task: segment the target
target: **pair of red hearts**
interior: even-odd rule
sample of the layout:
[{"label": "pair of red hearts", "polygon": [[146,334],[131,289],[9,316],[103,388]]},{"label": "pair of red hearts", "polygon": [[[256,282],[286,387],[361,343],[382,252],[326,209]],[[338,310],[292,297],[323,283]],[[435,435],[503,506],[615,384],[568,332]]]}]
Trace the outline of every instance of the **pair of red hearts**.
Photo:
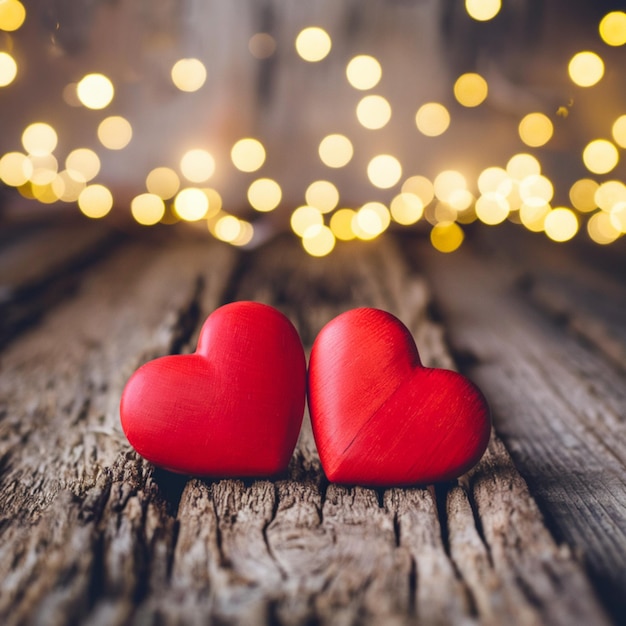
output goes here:
[{"label": "pair of red hearts", "polygon": [[[217,476],[269,476],[285,471],[296,444],[304,412],[307,376],[304,351],[296,329],[284,315],[272,307],[254,302],[237,302],[220,307],[205,320],[195,354],[162,357],[142,365],[126,384],[120,409],[123,431],[137,452],[156,465],[181,473]],[[372,308],[358,308],[339,315],[323,328],[312,347],[308,376],[308,398],[313,431],[321,462],[329,481],[377,486],[423,484],[455,478],[474,465],[484,453],[490,434],[489,410],[482,394],[468,379],[452,371],[422,367],[411,332],[392,314]]]}]

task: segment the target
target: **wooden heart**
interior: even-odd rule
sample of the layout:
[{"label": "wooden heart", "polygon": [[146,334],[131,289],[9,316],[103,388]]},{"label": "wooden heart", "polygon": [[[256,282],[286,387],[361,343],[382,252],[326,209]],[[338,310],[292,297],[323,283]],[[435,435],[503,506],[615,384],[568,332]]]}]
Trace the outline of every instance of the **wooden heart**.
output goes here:
[{"label": "wooden heart", "polygon": [[392,314],[372,308],[359,308],[339,315],[323,328],[314,342],[309,363],[308,399],[314,435],[323,468],[329,480],[340,483],[379,486],[425,484],[457,478],[479,460],[487,446],[491,428],[488,405],[480,390],[464,376],[449,370],[422,367],[415,343],[409,330]]},{"label": "wooden heart", "polygon": [[196,352],[191,355],[165,356],[146,363],[133,374],[123,392],[120,409],[122,427],[129,441],[138,453],[156,465],[181,473],[218,476],[250,476],[271,475],[285,470],[293,452],[301,426],[305,401],[306,367],[304,352],[297,331],[284,315],[270,306],[253,302],[237,302],[220,307],[208,317],[202,328]]}]

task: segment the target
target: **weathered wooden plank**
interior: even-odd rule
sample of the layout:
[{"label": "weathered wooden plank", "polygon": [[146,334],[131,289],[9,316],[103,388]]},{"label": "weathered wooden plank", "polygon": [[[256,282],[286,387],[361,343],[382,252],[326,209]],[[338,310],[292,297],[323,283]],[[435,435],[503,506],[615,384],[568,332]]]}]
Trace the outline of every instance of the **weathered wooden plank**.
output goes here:
[{"label": "weathered wooden plank", "polygon": [[464,250],[449,256],[436,255],[422,247],[418,266],[426,268],[454,352],[466,361],[467,369],[488,395],[494,411],[495,425],[552,524],[552,530],[582,554],[592,573],[599,591],[617,614],[624,610],[622,590],[626,587],[626,436],[623,426],[626,404],[623,376],[592,346],[584,344],[551,316],[537,309],[517,280],[525,264],[509,265],[501,254]]}]

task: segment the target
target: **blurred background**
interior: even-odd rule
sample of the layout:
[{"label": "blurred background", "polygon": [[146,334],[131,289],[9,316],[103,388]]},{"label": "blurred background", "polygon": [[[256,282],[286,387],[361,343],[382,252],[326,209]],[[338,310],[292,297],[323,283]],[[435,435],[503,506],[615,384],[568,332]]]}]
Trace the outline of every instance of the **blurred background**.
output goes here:
[{"label": "blurred background", "polygon": [[329,255],[338,242],[379,237],[389,229],[423,229],[436,249],[449,253],[459,247],[468,228],[491,228],[510,221],[559,243],[582,237],[601,245],[619,245],[626,230],[626,190],[623,158],[626,145],[626,18],[624,2],[551,0],[318,0],[306,3],[289,0],[0,0],[0,224],[65,217],[177,229],[192,229],[239,246],[254,246],[288,229],[312,256]]}]

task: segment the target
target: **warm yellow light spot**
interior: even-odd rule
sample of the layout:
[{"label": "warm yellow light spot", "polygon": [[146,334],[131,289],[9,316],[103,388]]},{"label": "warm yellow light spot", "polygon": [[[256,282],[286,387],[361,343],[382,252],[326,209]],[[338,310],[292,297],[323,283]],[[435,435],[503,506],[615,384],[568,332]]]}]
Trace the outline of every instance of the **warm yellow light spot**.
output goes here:
[{"label": "warm yellow light spot", "polygon": [[17,74],[17,64],[12,56],[5,52],[0,52],[0,87],[6,86],[13,82]]},{"label": "warm yellow light spot", "polygon": [[430,241],[434,248],[441,252],[448,253],[452,252],[459,248],[464,239],[464,233],[460,226],[453,222],[440,222],[433,227],[430,233]]},{"label": "warm yellow light spot", "polygon": [[25,20],[26,15],[26,11],[22,3],[17,0],[2,0],[0,3],[0,30],[12,32],[20,28]]},{"label": "warm yellow light spot", "polygon": [[209,201],[203,190],[196,188],[183,188],[175,197],[173,206],[176,213],[180,218],[186,221],[198,221],[206,216],[209,206]]},{"label": "warm yellow light spot", "polygon": [[213,157],[208,151],[201,149],[193,149],[184,154],[180,162],[180,166],[181,172],[186,179],[192,182],[198,183],[206,181],[214,174],[215,168],[215,161]]},{"label": "warm yellow light spot", "polygon": [[319,180],[311,183],[307,188],[305,193],[305,197],[307,204],[315,208],[322,213],[327,213],[333,210],[337,205],[339,201],[339,193],[335,185],[329,181]]},{"label": "warm yellow light spot", "polygon": [[454,93],[455,97],[460,104],[466,107],[475,107],[481,104],[486,98],[488,94],[488,85],[486,80],[480,75],[476,73],[467,73],[460,76],[456,81],[454,85]]},{"label": "warm yellow light spot", "polygon": [[525,153],[519,153],[510,158],[506,166],[506,172],[514,180],[520,181],[529,176],[533,175],[537,175],[541,173],[541,166],[539,161],[532,155]]},{"label": "warm yellow light spot", "polygon": [[98,155],[93,151],[87,148],[79,148],[70,152],[66,158],[65,162],[65,166],[70,176],[80,182],[87,182],[91,180],[97,175],[100,170],[101,164]]},{"label": "warm yellow light spot", "polygon": [[32,184],[31,189],[32,194],[35,199],[44,204],[52,204],[59,201],[60,197],[57,191],[60,185],[54,186],[53,182],[42,185]]},{"label": "warm yellow light spot", "polygon": [[357,237],[366,240],[375,238],[387,229],[390,223],[390,217],[388,209],[382,203],[376,202],[368,202],[361,207],[356,213],[353,220],[352,227]]},{"label": "warm yellow light spot", "polygon": [[544,222],[544,230],[547,236],[554,241],[559,242],[563,242],[572,239],[577,232],[579,227],[578,220],[574,212],[567,208],[559,207],[550,211],[546,216]]},{"label": "warm yellow light spot", "polygon": [[109,189],[103,185],[97,184],[85,186],[78,198],[78,205],[83,214],[91,218],[99,218],[103,217],[109,213],[113,205],[113,197]]},{"label": "warm yellow light spot", "polygon": [[319,157],[326,166],[334,168],[340,168],[346,165],[352,158],[354,151],[351,141],[343,135],[339,134],[331,134],[322,139],[319,146]]},{"label": "warm yellow light spot", "polygon": [[476,202],[475,209],[478,219],[484,223],[490,225],[495,225],[503,222],[508,217],[510,210],[509,204],[504,196],[496,192],[488,192],[479,197]]},{"label": "warm yellow light spot", "polygon": [[375,156],[369,163],[367,169],[367,174],[370,181],[374,186],[384,189],[390,188],[397,184],[402,175],[402,167],[398,159],[390,155],[383,154]]},{"label": "warm yellow light spot", "polygon": [[402,192],[394,197],[390,204],[390,210],[392,218],[398,223],[404,225],[410,225],[415,223],[422,217],[424,210],[424,204],[418,196],[412,193],[406,192]]},{"label": "warm yellow light spot", "polygon": [[221,210],[223,206],[223,201],[221,196],[218,191],[212,188],[203,188],[202,190],[207,198],[208,202],[208,210],[205,217],[208,219],[217,215]]},{"label": "warm yellow light spot", "polygon": [[38,122],[29,125],[23,132],[22,137],[22,143],[26,151],[33,156],[44,156],[52,153],[56,147],[58,139],[56,131],[49,124]]},{"label": "warm yellow light spot", "polygon": [[253,238],[254,234],[254,229],[251,223],[245,220],[239,220],[240,231],[238,236],[229,243],[231,243],[236,246],[244,246],[251,242]]},{"label": "warm yellow light spot", "polygon": [[67,170],[63,170],[57,175],[52,183],[54,189],[60,200],[67,202],[76,202],[81,193],[86,186],[86,183],[82,181],[78,181],[70,175]]},{"label": "warm yellow light spot", "polygon": [[265,59],[271,57],[274,53],[276,49],[276,41],[270,34],[261,32],[263,33],[256,33],[249,39],[248,46],[250,52],[256,59]]},{"label": "warm yellow light spot", "polygon": [[613,206],[610,212],[610,220],[613,227],[621,233],[626,233],[626,201],[620,201]]},{"label": "warm yellow light spot", "polygon": [[58,170],[58,161],[51,153],[43,156],[36,156],[30,155],[28,158],[32,165],[32,173],[29,180],[35,185],[44,186],[52,183],[57,176]]},{"label": "warm yellow light spot", "polygon": [[290,221],[291,228],[298,236],[302,237],[307,229],[311,226],[323,224],[323,217],[319,210],[311,206],[306,205],[296,208],[291,216]]},{"label": "warm yellow light spot", "polygon": [[274,210],[280,203],[282,196],[282,191],[280,185],[274,180],[267,178],[256,179],[249,187],[247,195],[250,205],[259,212],[268,212]]},{"label": "warm yellow light spot", "polygon": [[430,102],[421,106],[417,112],[415,119],[418,130],[424,135],[432,137],[441,135],[446,131],[450,123],[450,116],[446,107],[439,103],[435,102]]},{"label": "warm yellow light spot", "polygon": [[545,176],[534,174],[523,179],[519,185],[519,193],[522,200],[527,204],[543,205],[552,199],[554,193],[554,189],[550,180]]},{"label": "warm yellow light spot", "polygon": [[141,225],[153,225],[159,222],[163,217],[165,213],[165,206],[162,198],[156,194],[148,193],[143,193],[133,198],[131,202],[131,212],[134,219]]},{"label": "warm yellow light spot", "polygon": [[98,138],[104,147],[113,150],[120,150],[126,147],[132,138],[132,127],[129,121],[123,117],[119,116],[111,116],[104,119],[99,125],[97,131]]},{"label": "warm yellow light spot", "polygon": [[435,177],[434,184],[434,192],[437,198],[443,202],[448,202],[452,194],[457,190],[467,188],[467,184],[465,178],[460,172],[453,170],[444,170]]},{"label": "warm yellow light spot", "polygon": [[17,152],[10,152],[3,155],[0,159],[0,178],[5,184],[16,187],[23,185],[29,180],[33,172],[33,166],[27,155]]},{"label": "warm yellow light spot", "polygon": [[478,21],[487,21],[492,19],[497,15],[501,8],[501,0],[465,0],[465,5],[467,13],[474,19]]},{"label": "warm yellow light spot", "polygon": [[371,89],[378,84],[382,76],[382,69],[378,60],[371,56],[367,55],[358,55],[351,59],[346,68],[346,74],[350,85],[356,89],[363,90]]},{"label": "warm yellow light spot", "polygon": [[474,201],[474,196],[468,189],[455,189],[450,195],[447,204],[456,212],[461,212],[470,208]]},{"label": "warm yellow light spot", "polygon": [[597,182],[591,179],[578,179],[571,187],[569,191],[569,197],[572,204],[576,209],[582,212],[590,212],[596,209],[595,194],[599,186]]},{"label": "warm yellow light spot", "polygon": [[109,105],[114,96],[114,87],[111,81],[106,76],[96,73],[85,75],[78,83],[76,89],[77,96],[81,103],[86,107],[90,109],[99,110],[104,108]]},{"label": "warm yellow light spot", "polygon": [[598,139],[590,142],[585,148],[583,152],[583,161],[588,170],[596,174],[605,174],[615,168],[619,160],[619,154],[617,148],[609,140]]},{"label": "warm yellow light spot", "polygon": [[423,176],[417,175],[408,178],[402,185],[402,192],[410,193],[416,195],[422,202],[425,207],[434,199],[434,190],[433,183],[427,178]]},{"label": "warm yellow light spot", "polygon": [[542,232],[544,228],[544,221],[551,208],[548,202],[541,205],[530,205],[523,203],[520,208],[519,217],[522,224],[529,230],[533,232]]},{"label": "warm yellow light spot", "polygon": [[374,130],[382,128],[389,122],[392,112],[390,104],[384,97],[377,95],[368,95],[361,99],[357,106],[356,111],[357,118],[361,125],[366,128]]},{"label": "warm yellow light spot", "polygon": [[302,30],[298,35],[295,42],[296,49],[301,58],[309,62],[318,62],[325,58],[330,52],[332,45],[331,39],[327,32],[321,28],[317,27],[309,27]]},{"label": "warm yellow light spot", "polygon": [[352,240],[357,236],[352,228],[352,223],[356,213],[354,210],[347,208],[341,208],[332,215],[330,221],[330,228],[336,238],[340,240],[347,241]]},{"label": "warm yellow light spot", "polygon": [[215,225],[215,236],[219,239],[226,242],[232,243],[240,236],[242,228],[240,220],[236,217],[232,215],[224,215],[218,219]]},{"label": "warm yellow light spot", "polygon": [[626,13],[619,11],[615,11],[609,13],[604,16],[599,25],[599,32],[602,39],[605,43],[611,46],[620,46],[626,44]]},{"label": "warm yellow light spot", "polygon": [[497,167],[488,167],[481,172],[478,178],[477,184],[480,192],[483,194],[497,191],[502,182],[508,180],[509,175],[503,168]]},{"label": "warm yellow light spot", "polygon": [[622,148],[626,148],[626,115],[622,115],[616,119],[612,127],[612,133],[614,141]]},{"label": "warm yellow light spot", "polygon": [[594,201],[597,207],[609,213],[617,203],[626,201],[626,185],[620,181],[614,180],[607,181],[599,185],[594,195]]},{"label": "warm yellow light spot", "polygon": [[457,215],[457,211],[450,205],[446,203],[441,202],[437,202],[434,208],[434,211],[431,212],[431,219],[428,220],[429,222],[434,224],[441,223],[452,222],[456,221]]},{"label": "warm yellow light spot", "polygon": [[164,199],[168,199],[174,197],[180,188],[180,181],[176,172],[168,167],[157,167],[150,171],[146,179],[146,187],[149,192],[158,196]]},{"label": "warm yellow light spot", "polygon": [[621,233],[619,229],[615,228],[612,222],[610,214],[602,212],[598,212],[591,217],[587,224],[587,230],[590,237],[594,242],[603,245],[610,244],[620,237]]},{"label": "warm yellow light spot", "polygon": [[194,92],[198,90],[204,85],[207,75],[206,69],[202,61],[196,58],[184,58],[177,61],[173,66],[171,70],[171,77],[174,84],[179,90],[186,92]]},{"label": "warm yellow light spot", "polygon": [[553,134],[553,125],[550,119],[544,114],[538,112],[534,112],[526,115],[521,121],[518,128],[519,136],[526,145],[533,147],[537,147],[545,145],[551,138]]},{"label": "warm yellow light spot", "polygon": [[328,255],[333,249],[335,245],[335,237],[331,230],[327,226],[321,225],[312,225],[306,231],[302,239],[302,244],[307,253],[316,257],[320,257]]},{"label": "warm yellow light spot", "polygon": [[583,51],[574,55],[570,61],[568,67],[568,72],[571,80],[577,85],[583,87],[589,87],[594,85],[600,81],[604,73],[604,64],[600,56],[593,52],[587,51]]},{"label": "warm yellow light spot", "polygon": [[266,157],[266,152],[262,143],[256,139],[252,138],[243,138],[235,143],[231,150],[231,160],[237,169],[244,172],[252,172],[258,170],[264,164]]}]

